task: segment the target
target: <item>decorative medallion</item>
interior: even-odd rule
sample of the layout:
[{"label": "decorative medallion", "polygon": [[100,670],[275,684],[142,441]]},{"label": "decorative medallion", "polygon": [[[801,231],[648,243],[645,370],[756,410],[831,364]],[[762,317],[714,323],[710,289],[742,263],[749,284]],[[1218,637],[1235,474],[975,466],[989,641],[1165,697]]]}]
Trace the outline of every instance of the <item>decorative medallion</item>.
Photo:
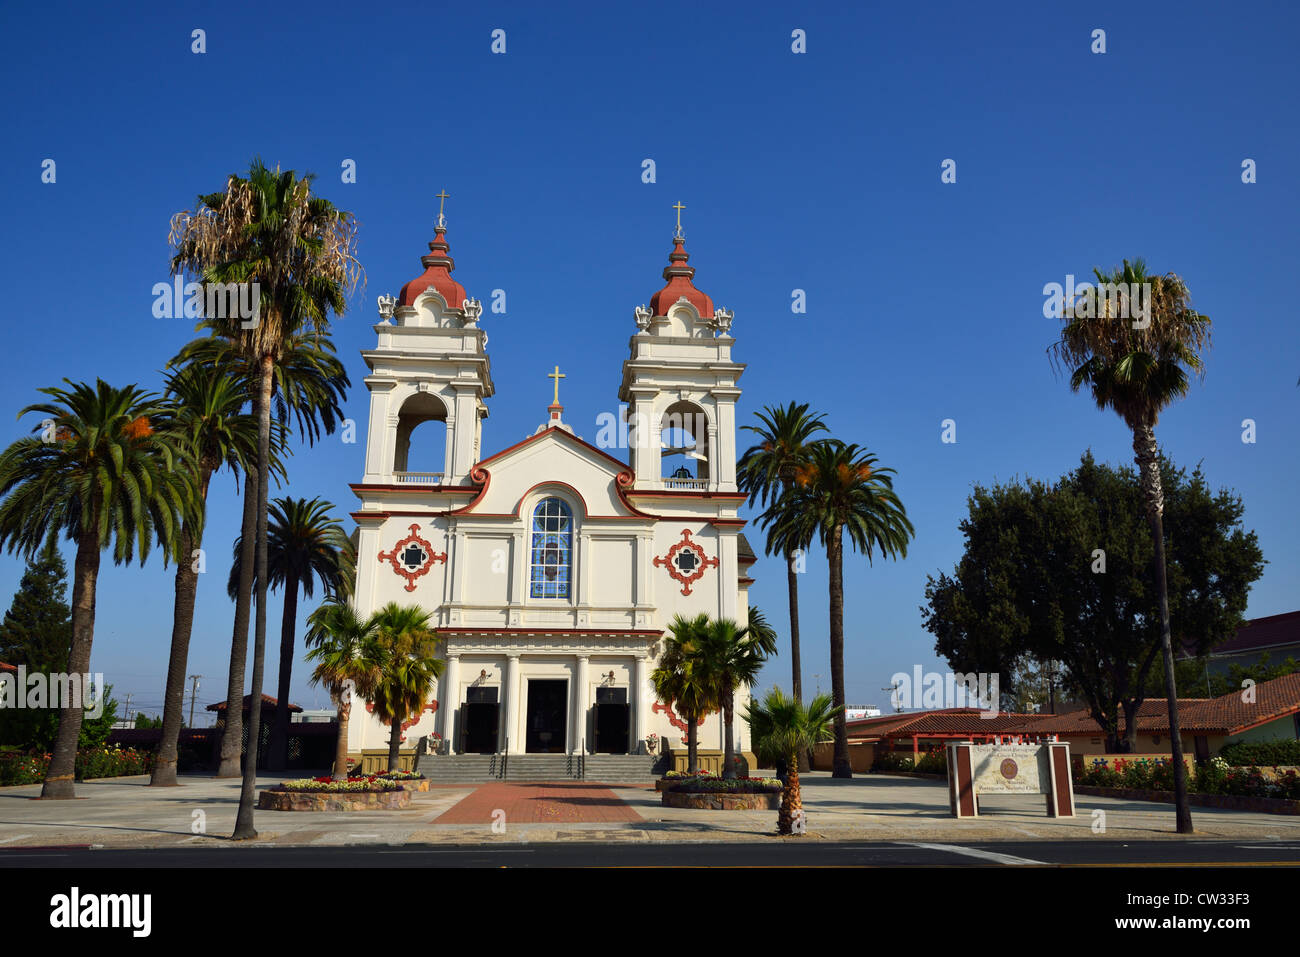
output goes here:
[{"label": "decorative medallion", "polygon": [[380,562],[388,561],[396,573],[407,579],[406,592],[415,591],[416,579],[427,573],[435,562],[447,562],[447,553],[436,553],[429,542],[418,535],[420,525],[412,524],[406,537],[396,543],[392,551],[387,553],[381,552],[377,556]]},{"label": "decorative medallion", "polygon": [[1001,763],[999,770],[1004,779],[1010,781],[1016,779],[1018,772],[1018,767],[1017,762],[1010,758],[1006,758]]},{"label": "decorative medallion", "polygon": [[685,528],[682,532],[682,540],[671,546],[665,556],[654,558],[653,565],[666,567],[670,576],[683,586],[681,593],[688,596],[691,594],[691,586],[701,578],[709,566],[717,567],[720,559],[708,557],[701,546],[691,538],[691,531]]}]

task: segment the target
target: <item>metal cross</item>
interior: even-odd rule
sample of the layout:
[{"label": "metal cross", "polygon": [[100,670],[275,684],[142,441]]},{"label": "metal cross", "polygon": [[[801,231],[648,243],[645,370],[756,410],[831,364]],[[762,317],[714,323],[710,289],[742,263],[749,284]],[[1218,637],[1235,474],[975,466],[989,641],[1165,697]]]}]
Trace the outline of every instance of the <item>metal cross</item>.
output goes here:
[{"label": "metal cross", "polygon": [[566,375],[559,372],[558,364],[556,365],[553,372],[546,377],[552,378],[554,381],[554,404],[558,406],[558,394],[559,380],[566,377]]},{"label": "metal cross", "polygon": [[680,216],[681,218],[681,212],[685,207],[680,201],[672,207],[677,211],[677,223],[676,236],[682,236]]},{"label": "metal cross", "polygon": [[444,225],[444,220],[443,207],[446,198],[450,198],[449,197],[444,188],[440,193],[434,195],[440,199],[440,206],[438,220],[438,225]]}]

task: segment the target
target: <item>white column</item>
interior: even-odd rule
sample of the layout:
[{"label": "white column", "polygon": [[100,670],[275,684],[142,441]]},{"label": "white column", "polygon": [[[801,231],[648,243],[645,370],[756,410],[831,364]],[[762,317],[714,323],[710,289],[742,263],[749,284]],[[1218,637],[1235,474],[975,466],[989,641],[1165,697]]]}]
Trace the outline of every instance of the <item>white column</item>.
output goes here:
[{"label": "white column", "polygon": [[503,717],[505,734],[505,747],[509,753],[518,753],[523,750],[518,746],[519,710],[520,685],[519,668],[519,654],[508,655],[505,679],[505,712]]},{"label": "white column", "polygon": [[575,753],[586,753],[590,746],[585,740],[587,732],[587,724],[586,719],[589,706],[588,696],[589,678],[589,655],[578,655],[575,673],[573,730],[570,749]]},{"label": "white column", "polygon": [[634,753],[638,750],[647,733],[649,710],[646,700],[646,689],[648,678],[648,658],[642,654],[634,657],[631,699],[633,714],[633,740],[630,750]]},{"label": "white column", "polygon": [[459,702],[459,676],[460,656],[455,654],[447,655],[447,665],[441,682],[439,708],[442,713],[442,734],[448,748],[448,754],[456,754],[455,727],[455,718]]}]

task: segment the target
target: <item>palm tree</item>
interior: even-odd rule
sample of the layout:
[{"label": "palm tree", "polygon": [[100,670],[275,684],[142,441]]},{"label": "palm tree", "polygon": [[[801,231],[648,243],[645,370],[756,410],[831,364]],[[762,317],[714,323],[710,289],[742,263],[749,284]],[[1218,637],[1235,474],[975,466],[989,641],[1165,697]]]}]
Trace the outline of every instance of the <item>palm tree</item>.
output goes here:
[{"label": "palm tree", "polygon": [[1049,351],[1056,368],[1070,370],[1070,388],[1075,392],[1088,388],[1099,408],[1115,411],[1130,429],[1154,546],[1153,568],[1158,599],[1170,729],[1171,754],[1175,776],[1176,832],[1193,832],[1178,712],[1168,604],[1168,591],[1163,524],[1163,492],[1160,470],[1160,454],[1154,431],[1160,413],[1172,402],[1188,394],[1191,374],[1204,375],[1203,353],[1210,345],[1210,319],[1192,309],[1189,290],[1181,278],[1172,273],[1159,276],[1149,274],[1141,258],[1105,274],[1094,269],[1098,282],[1133,291],[1149,283],[1148,315],[1136,323],[1128,316],[1115,314],[1124,301],[1095,289],[1084,293],[1065,312],[1062,335]]},{"label": "palm tree", "polygon": [[[812,436],[826,431],[822,414],[809,414],[809,404],[792,402],[784,407],[766,407],[762,413],[754,413],[762,425],[741,427],[757,434],[760,441],[744,453],[738,465],[739,488],[749,494],[749,505],[761,504],[765,509],[793,486],[797,469],[806,463],[811,448],[818,440]],[[792,686],[796,698],[802,701],[802,692],[797,575],[795,555],[807,547],[809,540],[775,538],[769,531],[764,552],[769,555],[779,554],[786,558],[791,648]]]},{"label": "palm tree", "polygon": [[[76,544],[72,604],[72,638],[68,661],[69,674],[88,675],[93,639],[96,588],[102,550],[112,545],[115,564],[130,563],[137,553],[142,564],[156,539],[166,555],[176,556],[182,521],[199,530],[202,524],[195,457],[183,435],[153,426],[167,417],[167,409],[155,396],[132,385],[118,389],[98,379],[95,386],[67,381],[69,386],[40,389],[54,401],[30,405],[19,413],[37,412],[47,417],[36,430],[42,435],[17,440],[0,455],[0,544],[29,558],[41,548],[51,531],[61,531]],[[75,798],[74,768],[83,714],[80,701],[62,702],[55,746],[41,793],[44,798]]]},{"label": "palm tree", "polygon": [[[329,339],[296,332],[288,338],[282,358],[276,365],[273,404],[277,426],[282,432],[287,429],[291,413],[295,417],[300,434],[312,445],[322,432],[331,435],[342,416],[341,403],[351,382]],[[252,605],[258,487],[255,455],[245,466],[246,486],[241,532],[241,577],[237,594],[228,673],[227,701],[243,698],[248,636]],[[248,382],[256,420],[259,367],[240,352],[237,344],[221,336],[227,324],[214,320],[205,320],[199,325],[213,334],[187,343],[171,364],[227,364]],[[217,777],[240,776],[243,739],[242,711],[228,712],[222,739]],[[282,470],[272,469],[278,483]],[[282,439],[276,445],[284,451]]]},{"label": "palm tree", "polygon": [[308,643],[314,645],[307,653],[307,659],[315,664],[311,681],[327,688],[338,709],[338,734],[333,772],[334,781],[346,781],[348,776],[348,730],[353,690],[363,698],[370,696],[380,677],[378,663],[382,655],[376,641],[377,620],[374,616],[364,620],[357,615],[354,607],[343,601],[327,600],[309,616]]},{"label": "palm tree", "polygon": [[[338,519],[329,514],[335,506],[316,497],[310,500],[281,497],[271,503],[268,531],[268,561],[271,587],[281,589],[284,594],[276,708],[272,724],[268,761],[268,768],[282,769],[288,765],[289,697],[293,663],[299,587],[305,598],[312,599],[315,581],[319,580],[328,594],[336,593],[347,579],[355,578],[355,562],[351,544]],[[228,588],[231,598],[237,598],[242,572],[242,541],[236,538]]]},{"label": "palm tree", "polygon": [[[328,313],[344,314],[347,294],[359,276],[355,250],[355,218],[310,192],[314,176],[298,177],[294,171],[271,170],[255,158],[246,179],[230,175],[225,191],[201,197],[198,210],[179,213],[172,219],[173,270],[197,273],[208,283],[256,283],[259,311],[251,323],[228,321],[226,335],[259,373],[256,409],[259,421],[255,564],[255,613],[252,701],[260,701],[264,663],[268,574],[267,531],[272,394],[276,367],[291,336],[307,330],[319,336],[328,331]],[[239,809],[233,839],[256,837],[253,822],[256,758],[245,762]],[[249,749],[255,748],[260,728],[260,707],[250,708]]]},{"label": "palm tree", "polygon": [[437,634],[428,626],[432,614],[415,605],[401,606],[391,601],[375,614],[379,644],[383,651],[380,679],[373,690],[371,701],[375,716],[390,726],[388,771],[399,771],[402,723],[418,716],[431,696],[437,679],[443,674],[444,663],[436,657]]},{"label": "palm tree", "polygon": [[703,637],[709,622],[705,613],[689,619],[679,613],[669,624],[669,633],[664,639],[664,648],[657,667],[650,676],[656,695],[678,711],[687,724],[688,772],[694,774],[698,769],[698,725],[702,718],[717,707],[716,684],[709,672],[702,650]]},{"label": "palm tree", "polygon": [[[182,431],[197,454],[199,505],[205,511],[211,475],[224,465],[235,472],[257,456],[257,420],[241,412],[248,397],[246,385],[235,376],[228,365],[192,363],[168,374],[165,394],[170,401],[167,427]],[[188,650],[192,633],[198,574],[192,555],[202,545],[202,529],[186,521],[181,529],[174,589],[175,595],[171,646],[165,690],[162,730],[150,782],[154,786],[175,786],[179,731],[183,721],[183,706]]]},{"label": "palm tree", "polygon": [[778,833],[782,835],[803,835],[803,829],[795,827],[795,819],[802,807],[798,762],[798,755],[833,737],[832,726],[842,720],[843,706],[834,706],[829,695],[819,694],[805,707],[798,700],[786,695],[778,686],[769,691],[760,704],[751,702],[743,716],[750,728],[750,734],[756,751],[765,763],[784,759],[789,765],[778,818]]},{"label": "palm tree", "polygon": [[893,487],[893,469],[878,467],[876,457],[857,446],[830,439],[814,446],[808,463],[798,469],[793,487],[764,514],[774,524],[777,534],[787,540],[815,535],[826,549],[829,568],[830,647],[831,657],[832,699],[839,711],[835,718],[834,777],[851,778],[846,727],[843,709],[845,702],[843,656],[843,536],[847,531],[850,545],[871,560],[877,551],[884,557],[906,557],[907,543],[915,532]]},{"label": "palm tree", "polygon": [[733,722],[736,690],[742,685],[752,686],[758,675],[767,656],[768,638],[751,634],[748,628],[740,628],[736,622],[728,619],[717,619],[708,621],[700,637],[700,645],[707,672],[714,685],[714,696],[721,706],[724,720],[724,747],[723,778],[736,778]]}]

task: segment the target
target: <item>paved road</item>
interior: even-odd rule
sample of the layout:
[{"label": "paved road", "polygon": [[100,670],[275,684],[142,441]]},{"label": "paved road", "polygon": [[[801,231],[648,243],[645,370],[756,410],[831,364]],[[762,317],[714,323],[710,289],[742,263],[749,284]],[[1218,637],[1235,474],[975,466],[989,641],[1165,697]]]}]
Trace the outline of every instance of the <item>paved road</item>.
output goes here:
[{"label": "paved road", "polygon": [[1058,841],[962,843],[798,841],[751,843],[653,845],[564,843],[469,846],[335,846],[331,847],[241,846],[139,849],[93,848],[0,848],[0,867],[16,868],[263,867],[336,867],[357,866],[414,867],[702,867],[839,866],[845,867],[1080,866],[1279,866],[1300,867],[1300,843],[1232,840],[1123,842],[1070,840]]}]

